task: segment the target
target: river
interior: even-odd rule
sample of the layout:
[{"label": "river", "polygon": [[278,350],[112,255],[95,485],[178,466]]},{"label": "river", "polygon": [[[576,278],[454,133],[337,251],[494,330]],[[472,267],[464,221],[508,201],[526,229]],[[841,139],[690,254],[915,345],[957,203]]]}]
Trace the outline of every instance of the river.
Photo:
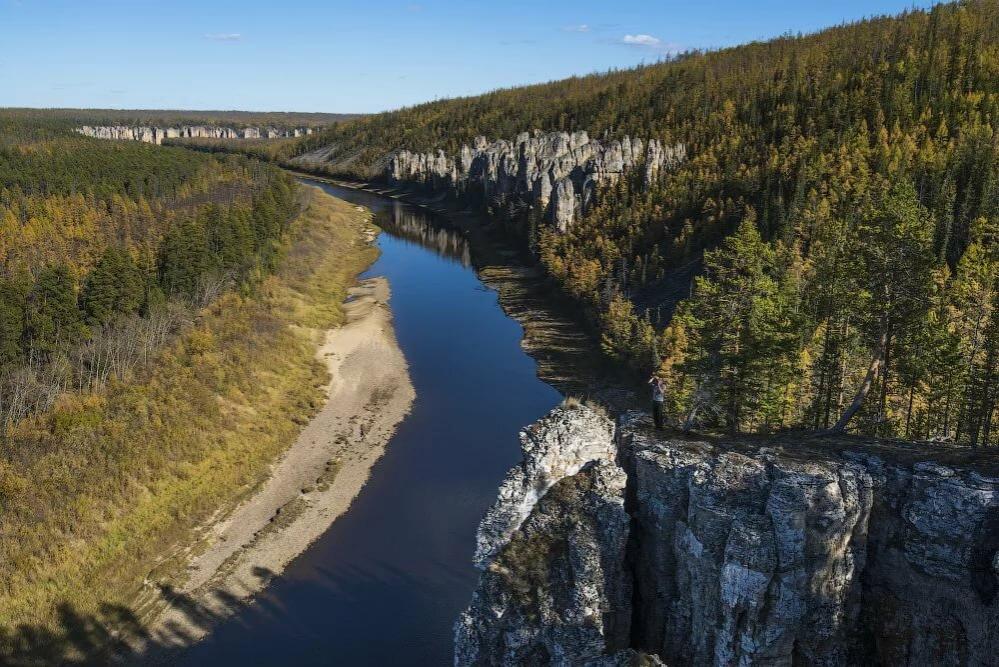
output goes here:
[{"label": "river", "polygon": [[502,312],[495,293],[476,278],[466,241],[439,219],[417,207],[369,193],[322,183],[321,187],[334,196],[371,209],[384,232],[378,239],[381,255],[365,276],[387,276],[392,290],[391,303],[397,338],[408,362],[417,397],[409,416],[404,420],[351,508],[256,599],[182,656],[179,665],[449,665],[452,659],[452,625],[473,592],[478,573],[471,565],[476,525],[492,501],[504,473],[520,460],[517,432],[559,403],[561,394],[537,378],[536,362],[521,349],[522,327]]}]

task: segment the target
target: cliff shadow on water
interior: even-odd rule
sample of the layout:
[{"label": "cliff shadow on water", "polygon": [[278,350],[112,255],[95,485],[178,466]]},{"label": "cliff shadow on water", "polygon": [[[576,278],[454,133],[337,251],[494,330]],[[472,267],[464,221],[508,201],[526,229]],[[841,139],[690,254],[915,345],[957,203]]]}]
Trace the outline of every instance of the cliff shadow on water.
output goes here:
[{"label": "cliff shadow on water", "polygon": [[293,172],[304,178],[374,194],[417,207],[432,214],[432,219],[408,214],[403,206],[394,213],[377,215],[376,223],[401,236],[441,250],[474,268],[483,283],[497,292],[499,303],[506,314],[516,320],[525,329],[521,346],[537,362],[539,378],[565,395],[598,402],[616,414],[635,407],[644,395],[645,388],[634,371],[614,363],[602,353],[596,326],[588,320],[578,305],[548,278],[532,256],[522,237],[503,224],[484,215],[474,197],[459,198],[415,186],[393,186],[385,183],[352,181],[328,177],[305,171],[299,166]]},{"label": "cliff shadow on water", "polygon": [[550,664],[571,656],[572,664],[729,664],[991,664],[999,622],[999,456],[967,449],[848,437],[817,439],[801,432],[752,437],[709,436],[685,437],[654,432],[634,409],[640,387],[602,362],[596,339],[505,230],[450,196],[380,185],[351,183],[346,185],[422,206],[437,214],[441,226],[428,229],[396,215],[394,234],[413,238],[475,268],[484,282],[497,290],[503,308],[525,326],[524,348],[537,359],[539,376],[568,395],[596,398],[618,416],[617,425],[584,407],[561,408],[524,431],[524,460],[513,468],[479,530],[476,559],[482,573],[476,592],[457,626],[457,662],[464,665]]}]

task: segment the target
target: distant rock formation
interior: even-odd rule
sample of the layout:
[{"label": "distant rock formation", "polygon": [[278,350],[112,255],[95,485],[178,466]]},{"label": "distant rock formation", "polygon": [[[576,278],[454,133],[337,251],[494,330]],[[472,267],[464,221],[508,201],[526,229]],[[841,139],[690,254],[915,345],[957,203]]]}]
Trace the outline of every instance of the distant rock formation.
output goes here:
[{"label": "distant rock formation", "polygon": [[[992,665],[999,646],[999,478],[959,453],[852,441],[820,444],[810,440],[713,443],[667,438],[651,430],[646,415],[623,415],[611,440],[599,416],[584,407],[559,408],[532,427],[524,464],[511,473],[516,488],[536,489],[538,498],[517,527],[495,518],[517,514],[494,509],[483,523],[478,553],[483,573],[471,604],[456,624],[455,665],[667,664],[672,665]],[[526,508],[519,493],[506,493],[496,504]],[[482,551],[482,535],[488,536],[489,553]]]},{"label": "distant rock formation", "polygon": [[312,127],[288,129],[245,127],[240,128],[220,126],[188,125],[171,127],[129,126],[115,125],[117,126],[84,126],[77,128],[77,132],[87,136],[104,139],[140,141],[159,145],[166,139],[179,138],[255,139],[264,138],[298,137],[312,134]]},{"label": "distant rock formation", "polygon": [[687,158],[684,144],[664,145],[659,141],[625,137],[621,140],[603,141],[592,139],[584,132],[521,133],[514,141],[500,140],[490,143],[483,137],[477,137],[472,146],[464,145],[454,159],[440,150],[433,153],[415,153],[401,149],[390,156],[386,170],[386,179],[393,184],[416,184],[438,191],[448,191],[458,196],[477,194],[492,204],[524,205],[539,208],[547,219],[561,231],[567,230],[579,214],[588,211],[599,185],[616,182],[626,171],[642,166],[646,187]]}]

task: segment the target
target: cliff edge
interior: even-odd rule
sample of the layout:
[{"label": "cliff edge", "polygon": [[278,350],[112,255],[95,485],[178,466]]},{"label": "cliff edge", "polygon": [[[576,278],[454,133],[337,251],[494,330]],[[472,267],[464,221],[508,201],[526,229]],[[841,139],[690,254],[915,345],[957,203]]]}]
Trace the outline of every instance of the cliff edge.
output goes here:
[{"label": "cliff edge", "polygon": [[[669,437],[651,430],[645,415],[623,414],[614,428],[600,429],[610,422],[585,406],[560,407],[530,429],[530,442],[547,442],[548,447],[525,449],[525,463],[516,470],[517,487],[543,490],[520,523],[506,521],[498,532],[487,519],[480,534],[480,565],[484,569],[477,592],[456,627],[456,665],[571,664],[772,665],[992,665],[999,646],[999,496],[994,457],[849,439],[827,443],[802,436],[707,441]],[[517,515],[509,507],[526,508],[522,495],[503,494],[489,517]],[[567,465],[556,461],[558,451],[566,452]],[[492,548],[481,550],[483,533]]]}]

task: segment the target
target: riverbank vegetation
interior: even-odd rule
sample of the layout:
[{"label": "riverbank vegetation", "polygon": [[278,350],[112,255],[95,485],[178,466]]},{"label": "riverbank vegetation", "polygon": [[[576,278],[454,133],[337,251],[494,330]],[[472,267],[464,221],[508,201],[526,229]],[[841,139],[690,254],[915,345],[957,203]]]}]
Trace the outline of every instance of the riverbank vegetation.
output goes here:
[{"label": "riverbank vegetation", "polygon": [[301,142],[301,138],[238,139],[194,138],[168,139],[165,144],[180,146],[194,150],[212,153],[227,153],[240,154],[267,161],[282,164],[295,155]]},{"label": "riverbank vegetation", "polygon": [[[233,157],[221,159],[176,149],[76,137],[43,127],[18,128],[0,140],[0,311],[2,430],[0,446],[0,657],[62,651],[59,625],[73,618],[141,617],[136,602],[157,579],[171,575],[175,547],[188,543],[190,530],[252,490],[322,401],[325,367],[316,360],[317,330],[338,324],[346,288],[376,252],[364,241],[365,216],[311,188],[303,191],[276,168]],[[47,180],[32,179],[48,160]]]},{"label": "riverbank vegetation", "polygon": [[0,425],[5,431],[34,412],[47,410],[63,389],[103,386],[112,376],[119,380],[169,336],[176,304],[204,306],[228,290],[244,288],[272,270],[287,223],[296,210],[292,180],[274,168],[238,158],[215,160],[177,149],[162,149],[130,143],[99,142],[68,136],[29,133],[9,133],[0,154],[0,352]]},{"label": "riverbank vegetation", "polygon": [[[995,445],[999,439],[994,423],[999,395],[999,140],[999,2],[969,0],[851,24],[804,36],[789,36],[713,52],[686,53],[660,64],[416,106],[340,124],[300,142],[301,152],[327,146],[331,173],[358,178],[378,177],[391,150],[444,151],[452,155],[477,135],[510,139],[526,130],[586,130],[594,137],[636,136],[686,144],[689,160],[648,186],[640,168],[604,188],[593,208],[565,234],[545,229],[536,243],[539,259],[557,283],[583,305],[600,331],[606,353],[642,374],[658,370],[668,378],[673,413],[681,424],[765,432],[783,428],[849,429],[881,436]],[[525,237],[532,226],[529,212],[513,223]]]}]

